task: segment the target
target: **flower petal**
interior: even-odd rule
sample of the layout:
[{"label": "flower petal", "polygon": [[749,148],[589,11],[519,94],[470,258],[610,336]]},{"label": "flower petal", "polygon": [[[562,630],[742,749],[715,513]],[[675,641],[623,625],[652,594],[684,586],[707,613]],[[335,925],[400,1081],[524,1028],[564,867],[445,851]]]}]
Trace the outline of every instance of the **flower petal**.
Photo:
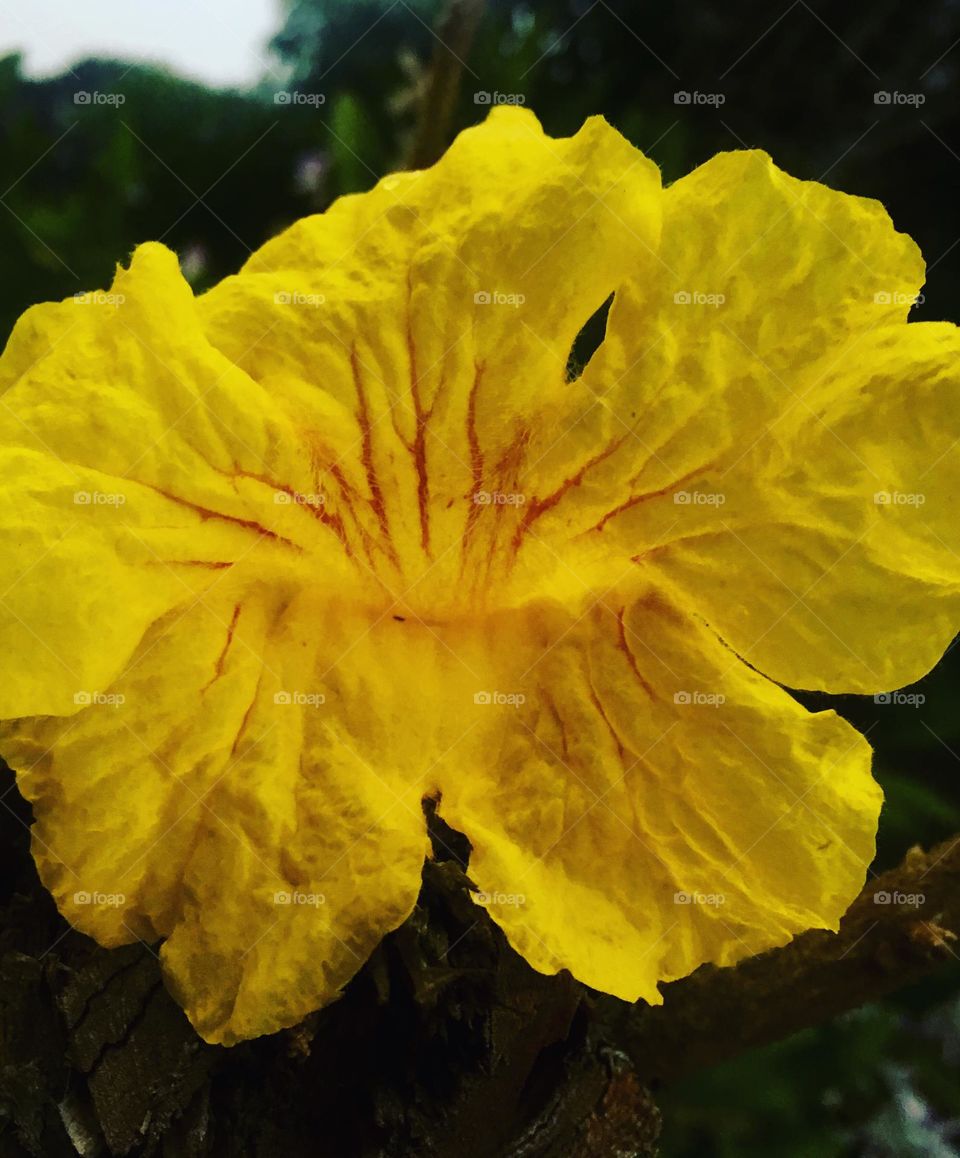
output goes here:
[{"label": "flower petal", "polygon": [[175,256],[160,245],[145,245],[136,252],[130,269],[119,271],[111,292],[32,308],[20,320],[0,363],[0,382],[5,388],[0,407],[0,532],[10,580],[2,596],[0,717],[74,712],[74,696],[107,688],[153,621],[206,588],[219,571],[245,559],[250,572],[284,574],[305,549],[330,548],[329,567],[334,571],[346,561],[334,528],[325,526],[302,505],[274,503],[295,489],[315,490],[309,454],[293,428],[271,405],[266,393],[207,343],[197,321],[192,292],[179,273]]},{"label": "flower petal", "polygon": [[[776,439],[758,445],[718,484],[728,492],[716,525],[649,554],[648,567],[697,606],[736,651],[770,677],[794,687],[877,694],[914,682],[934,667],[960,626],[960,543],[955,500],[960,490],[960,332],[952,325],[927,323],[877,330],[859,343],[855,355],[827,368],[797,409],[780,422]],[[745,569],[752,570],[748,599],[738,599]]]},{"label": "flower petal", "polygon": [[[501,687],[526,693],[526,704],[497,708],[501,715],[502,745],[481,765],[444,787],[442,811],[447,822],[466,833],[473,846],[469,872],[516,949],[542,972],[567,968],[581,981],[627,1000],[659,1001],[657,983],[686,975],[705,961],[726,965],[786,941],[811,926],[833,928],[861,886],[872,855],[881,793],[869,773],[870,751],[865,739],[832,712],[810,714],[779,688],[748,668],[703,625],[653,596],[618,607],[612,596],[579,622],[553,608],[516,614],[516,622],[503,625]],[[509,778],[510,808],[502,805],[503,775]]]},{"label": "flower petal", "polygon": [[[428,171],[387,176],[370,193],[342,198],[322,215],[301,220],[253,255],[240,274],[221,283],[200,300],[210,339],[293,415],[314,429],[318,468],[358,543],[369,545],[368,562],[393,584],[416,581],[427,567],[433,568],[430,585],[417,585],[410,598],[435,614],[452,600],[483,599],[494,559],[505,560],[523,499],[517,477],[565,431],[557,422],[566,393],[565,368],[576,333],[628,273],[640,276],[652,261],[659,231],[660,194],[657,168],[598,117],[568,140],[546,138],[532,114],[513,108],[495,110],[484,123],[461,134],[441,161]],[[325,432],[335,416],[337,438]]]},{"label": "flower petal", "polygon": [[[925,276],[922,258],[910,237],[896,233],[882,205],[788,176],[760,151],[720,154],[664,191],[661,241],[650,269],[628,275],[613,302],[603,342],[569,397],[567,415],[571,435],[588,445],[596,459],[577,484],[578,496],[595,520],[610,510],[611,487],[619,501],[675,484],[678,479],[715,468],[762,434],[806,386],[805,373],[823,357],[834,358],[872,328],[904,321]],[[560,444],[556,471],[568,471],[565,445]]]},{"label": "flower petal", "polygon": [[719,154],[663,192],[664,222],[654,281],[631,280],[613,303],[605,340],[582,383],[621,413],[636,411],[635,436],[628,440],[636,482],[651,491],[713,463],[721,467],[796,405],[818,369],[841,358],[873,329],[904,322],[924,280],[924,262],[914,241],[896,231],[880,202],[839,193],[818,182],[798,180],[781,171],[762,151]]},{"label": "flower petal", "polygon": [[2,747],[35,811],[34,852],[44,882],[69,920],[104,945],[167,938],[160,954],[169,983],[199,1032],[209,1041],[228,1044],[291,1025],[335,998],[384,935],[407,918],[415,903],[428,844],[421,804],[430,763],[406,761],[411,746],[397,745],[383,721],[394,719],[407,690],[393,694],[373,660],[384,649],[352,611],[309,595],[250,587],[230,575],[188,610],[172,614],[149,631],[127,669],[104,695],[69,720],[42,718],[4,725]]},{"label": "flower petal", "polygon": [[[912,681],[931,669],[960,624],[960,539],[947,511],[956,487],[960,362],[956,327],[904,324],[923,279],[923,265],[913,241],[894,231],[881,205],[782,174],[763,153],[721,154],[666,191],[660,264],[652,281],[630,280],[614,301],[604,342],[580,382],[568,412],[570,433],[539,466],[521,535],[532,541],[533,559],[548,546],[588,587],[598,558],[631,559],[694,611],[701,613],[745,659],[776,680],[795,686],[841,692],[882,692]],[[885,491],[895,497],[885,508],[874,501]]]}]

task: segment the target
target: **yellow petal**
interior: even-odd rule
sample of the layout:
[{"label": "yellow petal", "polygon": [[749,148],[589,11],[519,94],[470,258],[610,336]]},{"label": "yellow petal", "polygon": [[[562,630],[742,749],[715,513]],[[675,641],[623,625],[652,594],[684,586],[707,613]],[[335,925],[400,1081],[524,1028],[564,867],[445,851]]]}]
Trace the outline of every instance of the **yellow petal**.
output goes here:
[{"label": "yellow petal", "polygon": [[[709,621],[740,654],[773,678],[794,686],[840,692],[881,692],[919,678],[935,664],[960,623],[957,566],[960,537],[946,510],[955,491],[959,422],[957,329],[904,324],[923,279],[923,263],[912,240],[894,231],[882,205],[784,175],[763,153],[720,155],[666,191],[660,261],[651,280],[630,279],[614,300],[605,341],[578,384],[569,405],[570,432],[535,469],[523,532],[531,560],[552,553],[589,585],[599,558],[631,560]],[[892,503],[878,506],[874,495],[888,492]]]},{"label": "yellow petal", "polygon": [[685,975],[705,961],[725,965],[784,942],[810,926],[833,928],[861,885],[871,856],[881,793],[871,776],[867,741],[832,712],[810,714],[776,686],[745,666],[706,627],[652,596],[620,607],[613,593],[580,622],[552,607],[517,614],[502,625],[500,688],[525,702],[477,709],[500,712],[501,741],[485,767],[472,767],[445,788],[441,812],[473,845],[469,867],[483,903],[527,961],[546,973],[566,967],[582,982],[627,1000],[659,1001],[657,983]]},{"label": "yellow petal", "polygon": [[436,614],[452,601],[482,600],[494,581],[503,593],[510,545],[523,503],[524,475],[567,432],[561,408],[569,350],[580,328],[628,273],[639,276],[653,263],[660,218],[659,175],[655,167],[600,118],[591,118],[572,139],[551,140],[528,111],[505,107],[459,137],[441,161],[429,171],[388,176],[368,194],[341,198],[324,215],[302,219],[251,257],[241,273],[212,289],[200,302],[210,339],[300,422],[316,430],[317,462],[328,474],[326,485],[365,557],[392,584],[408,587],[429,567],[430,585],[417,584],[408,597],[426,614]]},{"label": "yellow petal", "polygon": [[154,620],[207,586],[221,569],[244,559],[251,570],[284,575],[308,545],[337,543],[328,565],[335,570],[344,553],[334,531],[303,505],[275,503],[292,491],[314,489],[311,459],[289,423],[274,412],[264,391],[204,341],[191,292],[178,270],[175,255],[158,245],[138,249],[130,269],[119,271],[111,292],[33,308],[20,320],[0,363],[0,380],[7,387],[0,408],[0,532],[7,568],[0,619],[0,717],[74,712],[74,696],[105,690]]},{"label": "yellow petal", "polygon": [[[926,674],[939,659],[960,626],[960,542],[955,500],[960,490],[960,335],[953,325],[927,323],[878,329],[859,341],[855,353],[822,366],[800,403],[778,425],[776,438],[762,441],[715,484],[727,496],[711,527],[701,515],[699,528],[677,508],[687,535],[645,558],[650,571],[683,593],[745,659],[775,679],[792,686],[838,692],[881,693],[904,686]],[[749,598],[740,598],[744,574],[749,574]]]},{"label": "yellow petal", "polygon": [[614,406],[637,408],[634,469],[652,490],[698,468],[736,456],[796,402],[808,382],[807,373],[822,358],[836,360],[844,349],[875,328],[904,322],[924,280],[924,262],[914,241],[896,231],[880,202],[843,194],[817,182],[797,180],[777,168],[764,152],[720,153],[665,191],[663,233],[654,283],[632,279],[612,308],[606,339],[584,382]]},{"label": "yellow petal", "polygon": [[410,914],[418,893],[422,863],[429,848],[420,800],[433,786],[428,755],[419,739],[396,745],[394,729],[408,698],[405,687],[391,695],[374,660],[389,650],[392,619],[384,641],[373,637],[348,606],[241,583],[231,574],[186,611],[168,616],[151,628],[122,676],[71,720],[33,719],[4,726],[3,749],[35,811],[34,852],[42,877],[70,922],[105,945],[166,938],[161,955],[168,981],[197,1029],[208,1041],[228,1044],[294,1024],[337,996],[382,937]]},{"label": "yellow petal", "polygon": [[[661,244],[650,270],[628,277],[614,299],[604,341],[568,398],[568,437],[554,447],[555,460],[538,463],[537,498],[560,478],[577,479],[567,501],[549,507],[538,521],[537,535],[547,535],[551,527],[584,531],[621,505],[642,502],[642,496],[689,486],[722,472],[796,404],[820,358],[835,359],[874,328],[903,321],[923,281],[923,262],[913,240],[895,232],[883,207],[877,202],[844,195],[815,182],[798,181],[778,169],[763,152],[722,153],[664,191]],[[579,464],[571,470],[569,447],[581,442]]]}]

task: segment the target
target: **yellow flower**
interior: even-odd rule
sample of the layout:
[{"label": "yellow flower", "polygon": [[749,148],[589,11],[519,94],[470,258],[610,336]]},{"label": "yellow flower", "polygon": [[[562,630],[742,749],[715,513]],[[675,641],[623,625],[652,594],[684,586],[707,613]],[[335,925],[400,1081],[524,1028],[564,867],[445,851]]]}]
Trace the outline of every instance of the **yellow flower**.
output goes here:
[{"label": "yellow flower", "polygon": [[[7,580],[0,610],[2,744],[37,815],[33,849],[44,880],[69,920],[105,945],[159,938],[168,981],[202,1036],[226,1044],[292,1024],[334,998],[382,937],[412,912],[428,847],[421,800],[439,794],[442,817],[468,837],[478,898],[529,962],[630,1000],[659,1001],[658,983],[778,945],[809,926],[835,927],[871,861],[880,800],[865,739],[832,712],[809,713],[778,685],[864,694],[889,691],[926,673],[949,643],[959,615],[957,331],[947,324],[903,324],[924,277],[920,255],[877,204],[788,177],[760,152],[724,153],[664,191],[656,168],[599,118],[565,141],[545,137],[530,112],[506,108],[462,135],[433,170],[398,175],[295,225],[254,254],[241,272],[196,300],[168,249],[144,244],[109,292],[28,310],[0,362],[0,481]],[[575,382],[565,372],[574,336],[613,292],[604,343]]]}]

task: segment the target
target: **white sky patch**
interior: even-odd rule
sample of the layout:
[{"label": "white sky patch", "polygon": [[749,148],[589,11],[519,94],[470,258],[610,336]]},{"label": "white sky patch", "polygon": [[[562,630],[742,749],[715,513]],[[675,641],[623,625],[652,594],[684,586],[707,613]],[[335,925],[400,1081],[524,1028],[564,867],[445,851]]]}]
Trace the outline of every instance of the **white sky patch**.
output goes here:
[{"label": "white sky patch", "polygon": [[280,76],[277,61],[269,55],[266,45],[281,25],[280,0],[32,0],[0,0],[0,57],[18,51],[24,54],[24,70],[30,77],[56,76],[81,60],[95,56],[163,65],[177,74],[216,87],[247,87],[262,79]]}]

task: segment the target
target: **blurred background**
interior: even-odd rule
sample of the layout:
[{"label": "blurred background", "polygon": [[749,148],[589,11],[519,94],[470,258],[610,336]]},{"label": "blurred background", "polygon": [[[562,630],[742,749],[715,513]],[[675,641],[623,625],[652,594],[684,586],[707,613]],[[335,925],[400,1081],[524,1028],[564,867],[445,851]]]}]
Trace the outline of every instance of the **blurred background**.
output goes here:
[{"label": "blurred background", "polygon": [[[466,0],[453,6],[442,0],[169,0],[163,5],[132,0],[95,0],[79,6],[62,0],[0,1],[0,342],[26,305],[108,285],[114,269],[140,240],[161,239],[178,251],[186,275],[199,290],[238,268],[251,250],[298,216],[321,210],[340,194],[366,189],[387,170],[430,162],[458,130],[483,118],[491,104],[505,99],[531,106],[552,135],[573,133],[587,115],[600,112],[659,163],[669,183],[719,150],[757,145],[793,174],[884,201],[899,228],[917,239],[928,261],[928,281],[917,318],[960,320],[960,1],[857,0],[840,5],[808,0],[689,0],[657,5],[615,0]],[[665,1158],[960,1155],[960,961],[936,980],[663,1092]],[[931,844],[960,830],[960,648],[954,650],[900,703],[848,697],[831,702],[872,741],[886,798],[876,869],[892,866],[913,843]],[[810,707],[825,706],[827,697],[804,696]]]}]

